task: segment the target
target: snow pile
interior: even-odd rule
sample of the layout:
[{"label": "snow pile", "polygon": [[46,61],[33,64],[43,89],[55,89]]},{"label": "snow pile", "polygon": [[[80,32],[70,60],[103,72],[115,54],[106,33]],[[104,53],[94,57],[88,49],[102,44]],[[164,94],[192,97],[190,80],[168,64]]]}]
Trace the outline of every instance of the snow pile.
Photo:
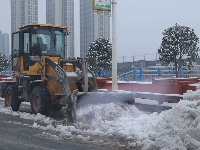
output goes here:
[{"label": "snow pile", "polygon": [[11,116],[16,116],[21,118],[30,120],[39,121],[49,124],[50,124],[54,121],[49,117],[45,117],[44,115],[38,114],[36,115],[24,112],[18,112],[20,111],[15,112],[17,111],[12,111],[11,107],[2,107],[0,104],[0,112],[6,114],[13,115]]},{"label": "snow pile", "polygon": [[200,90],[199,87],[196,91],[188,90],[187,91],[187,92],[183,94],[183,99],[186,100],[190,100],[191,101],[196,100],[200,100]]},{"label": "snow pile", "polygon": [[196,100],[200,100],[200,84],[195,84],[196,86],[196,91],[188,90],[187,91],[187,92],[183,94],[183,99],[186,100],[192,100],[190,101]]},{"label": "snow pile", "polygon": [[197,149],[198,145],[200,148],[200,142],[199,142],[193,138],[193,134],[185,136],[183,132],[187,133],[187,130],[193,128],[200,131],[200,123],[200,101],[181,101],[177,106],[170,110],[162,112],[161,114],[155,113],[149,115],[147,114],[141,114],[134,106],[130,106],[116,105],[112,104],[101,106],[97,106],[84,108],[78,112],[78,118],[79,122],[74,125],[79,130],[84,131],[89,135],[106,135],[112,137],[120,137],[129,144],[125,145],[130,148],[134,148],[149,149],[186,149],[191,147],[191,143],[195,143]]},{"label": "snow pile", "polygon": [[[36,121],[40,121],[44,122],[48,124],[47,126],[38,125],[35,121],[32,127],[37,128],[43,130],[50,130],[55,132],[59,134],[59,136],[49,136],[47,133],[43,132],[43,135],[48,135],[49,137],[53,137],[57,139],[61,138],[66,139],[76,140],[87,143],[110,144],[115,144],[115,146],[119,146],[125,149],[129,149],[158,150],[162,149],[163,150],[176,149],[180,150],[195,149],[193,150],[200,149],[200,100],[182,100],[174,107],[171,110],[165,111],[159,114],[158,113],[148,114],[141,112],[133,105],[119,104],[113,104],[113,103],[101,105],[90,105],[80,108],[77,112],[77,122],[72,125],[67,125],[67,119],[60,122],[44,116],[39,114],[38,115],[34,115],[27,113],[18,112],[14,112],[9,108],[5,108],[0,105],[0,112],[2,113],[9,114],[23,118],[27,119],[31,119]],[[184,98],[192,99],[193,98],[199,99],[196,96],[199,91],[188,91]]]},{"label": "snow pile", "polygon": [[198,82],[196,85],[196,89],[200,89],[200,84]]},{"label": "snow pile", "polygon": [[198,141],[200,138],[200,101],[191,101],[183,100],[185,101],[180,101],[178,105],[172,109],[167,111],[163,111],[161,114],[155,113],[149,115],[142,113],[133,106],[129,105],[115,104],[110,104],[94,106],[88,106],[80,109],[77,113],[77,117],[78,122],[73,125],[75,126],[57,125],[54,127],[50,125],[45,128],[59,133],[61,138],[74,139],[79,140],[83,142],[91,142],[95,140],[95,136],[99,144],[103,144],[107,143],[108,138],[111,141],[117,138],[122,140],[118,141],[114,144],[120,146],[122,142],[127,149],[142,149],[146,150],[153,149],[157,150],[161,149],[165,150],[172,149],[178,149],[182,150],[191,149],[196,149],[200,147],[200,142]]},{"label": "snow pile", "polygon": [[[199,108],[200,101],[192,101],[194,102],[186,101],[180,101],[178,105],[171,110],[163,112],[156,117],[154,114],[152,119],[156,126],[148,125],[146,124],[143,129],[143,131],[146,131],[147,138],[143,140],[143,149],[182,149],[190,149],[191,145],[191,141],[192,141],[196,144],[195,148],[196,150],[200,146],[200,142],[191,137],[195,136],[194,135],[194,130],[199,130],[200,132],[200,125],[199,127],[200,117],[199,119],[200,111],[200,106]],[[189,137],[188,133],[188,129],[192,131]],[[149,130],[149,131],[145,129],[149,127]]]}]

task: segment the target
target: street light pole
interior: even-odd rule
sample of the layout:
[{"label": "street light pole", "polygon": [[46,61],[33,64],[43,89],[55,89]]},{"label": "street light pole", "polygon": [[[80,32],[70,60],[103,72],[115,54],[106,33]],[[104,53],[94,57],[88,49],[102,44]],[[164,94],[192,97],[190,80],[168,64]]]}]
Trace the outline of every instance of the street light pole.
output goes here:
[{"label": "street light pole", "polygon": [[116,43],[117,45],[116,30],[116,6],[117,2],[116,1],[118,0],[112,0],[112,91],[117,90],[118,90],[117,79],[117,48]]}]

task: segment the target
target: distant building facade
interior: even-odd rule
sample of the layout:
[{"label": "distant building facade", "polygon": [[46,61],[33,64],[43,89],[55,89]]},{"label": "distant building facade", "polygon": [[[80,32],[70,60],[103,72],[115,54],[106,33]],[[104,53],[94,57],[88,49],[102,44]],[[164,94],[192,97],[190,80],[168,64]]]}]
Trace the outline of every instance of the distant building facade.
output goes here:
[{"label": "distant building facade", "polygon": [[99,37],[105,38],[106,39],[110,39],[110,18],[109,14],[106,14],[102,12],[98,14],[97,12],[94,12],[94,22],[95,20],[94,27],[94,40],[95,40]]},{"label": "distant building facade", "polygon": [[80,57],[86,57],[88,53],[90,43],[94,40],[94,14],[92,10],[92,1],[84,1],[80,0]]},{"label": "distant building facade", "polygon": [[90,44],[94,41],[99,37],[105,38],[106,39],[110,39],[110,17],[109,15],[105,15],[103,12],[101,13],[94,12],[92,9],[92,0],[80,0],[80,57],[84,57],[85,58],[87,56]]},{"label": "distant building facade", "polygon": [[7,33],[2,33],[1,29],[0,32],[0,53],[1,53],[6,56],[8,57],[10,55],[9,50],[9,34]]},{"label": "distant building facade", "polygon": [[48,23],[56,25],[68,26],[69,28],[69,34],[66,38],[66,49],[65,56],[68,57],[73,57],[74,55],[74,0],[46,0],[46,23]]},{"label": "distant building facade", "polygon": [[11,6],[11,33],[18,31],[18,28],[22,25],[30,23],[37,23],[38,21],[38,0],[10,0]]}]

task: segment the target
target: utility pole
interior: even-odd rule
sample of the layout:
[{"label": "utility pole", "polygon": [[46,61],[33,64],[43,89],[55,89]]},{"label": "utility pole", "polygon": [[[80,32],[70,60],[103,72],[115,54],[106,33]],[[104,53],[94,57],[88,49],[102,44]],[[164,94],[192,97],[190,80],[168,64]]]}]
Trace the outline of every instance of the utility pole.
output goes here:
[{"label": "utility pole", "polygon": [[156,62],[158,59],[159,53],[156,53]]},{"label": "utility pole", "polygon": [[123,63],[125,63],[125,57],[127,57],[123,55]]},{"label": "utility pole", "polygon": [[117,45],[116,29],[116,6],[117,2],[116,1],[118,0],[112,0],[112,11],[111,9],[112,13],[112,91],[117,90],[118,90],[117,79],[117,48],[116,43]]},{"label": "utility pole", "polygon": [[133,63],[135,60],[135,55],[134,55],[130,57],[134,58],[133,59]]},{"label": "utility pole", "polygon": [[145,60],[146,60],[145,57],[146,54],[143,55],[144,59]]}]

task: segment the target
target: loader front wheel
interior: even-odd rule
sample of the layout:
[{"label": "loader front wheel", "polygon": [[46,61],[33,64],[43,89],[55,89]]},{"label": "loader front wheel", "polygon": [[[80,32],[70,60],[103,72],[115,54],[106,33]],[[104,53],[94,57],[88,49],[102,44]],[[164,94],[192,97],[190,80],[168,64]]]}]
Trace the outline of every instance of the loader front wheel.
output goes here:
[{"label": "loader front wheel", "polygon": [[21,103],[18,97],[18,90],[17,86],[13,85],[9,86],[8,86],[5,93],[5,107],[10,107],[10,105],[13,111],[18,111]]},{"label": "loader front wheel", "polygon": [[50,94],[48,88],[44,86],[36,86],[33,90],[30,97],[31,105],[32,112],[35,114],[39,113],[43,115],[48,116],[51,110],[51,104],[52,106]]},{"label": "loader front wheel", "polygon": [[52,107],[52,111],[56,112],[61,110],[62,109],[62,105],[57,104],[53,104]]}]

